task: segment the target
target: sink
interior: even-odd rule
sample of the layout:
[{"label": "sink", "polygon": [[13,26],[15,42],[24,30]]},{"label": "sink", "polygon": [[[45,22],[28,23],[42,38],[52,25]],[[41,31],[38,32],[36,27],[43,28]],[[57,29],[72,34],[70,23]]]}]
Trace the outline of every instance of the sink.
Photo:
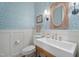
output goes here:
[{"label": "sink", "polygon": [[61,41],[49,38],[48,38],[42,37],[44,38],[39,38],[34,40],[34,44],[39,47],[43,49],[56,56],[57,57],[75,57],[76,55],[77,48],[77,44],[75,43],[70,42],[66,41],[61,40],[63,41]]}]

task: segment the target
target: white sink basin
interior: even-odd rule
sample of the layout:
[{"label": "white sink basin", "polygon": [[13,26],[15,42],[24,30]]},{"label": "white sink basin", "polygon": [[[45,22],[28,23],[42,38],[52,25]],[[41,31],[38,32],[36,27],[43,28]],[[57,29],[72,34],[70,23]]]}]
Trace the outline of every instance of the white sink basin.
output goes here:
[{"label": "white sink basin", "polygon": [[35,39],[34,42],[34,44],[42,48],[52,54],[58,57],[72,57],[76,56],[76,54],[77,44],[75,43],[64,41],[60,41],[49,38],[38,38],[40,39]]}]

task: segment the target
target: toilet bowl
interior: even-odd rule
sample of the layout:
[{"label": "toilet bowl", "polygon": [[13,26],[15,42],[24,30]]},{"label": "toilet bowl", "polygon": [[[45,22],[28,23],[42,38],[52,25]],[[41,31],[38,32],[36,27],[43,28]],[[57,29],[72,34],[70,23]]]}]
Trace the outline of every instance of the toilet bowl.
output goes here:
[{"label": "toilet bowl", "polygon": [[35,56],[35,51],[36,53],[35,46],[33,45],[32,45],[25,47],[22,51],[22,55],[28,57]]}]

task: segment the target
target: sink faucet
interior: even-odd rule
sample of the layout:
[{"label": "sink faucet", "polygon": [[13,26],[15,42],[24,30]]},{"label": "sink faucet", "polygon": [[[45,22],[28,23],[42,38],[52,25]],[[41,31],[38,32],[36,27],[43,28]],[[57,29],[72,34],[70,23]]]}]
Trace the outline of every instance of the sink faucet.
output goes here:
[{"label": "sink faucet", "polygon": [[61,41],[62,39],[63,38],[56,33],[54,35],[52,32],[52,39]]},{"label": "sink faucet", "polygon": [[57,33],[53,34],[52,32],[52,39],[58,40],[57,39]]},{"label": "sink faucet", "polygon": [[58,40],[57,39],[57,34],[52,33],[52,39]]}]

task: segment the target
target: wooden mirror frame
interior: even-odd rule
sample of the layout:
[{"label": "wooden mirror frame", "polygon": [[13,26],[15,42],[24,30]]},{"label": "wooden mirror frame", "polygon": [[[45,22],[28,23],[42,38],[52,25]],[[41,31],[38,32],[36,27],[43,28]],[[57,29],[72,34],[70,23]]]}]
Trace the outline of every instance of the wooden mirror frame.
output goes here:
[{"label": "wooden mirror frame", "polygon": [[[50,6],[49,11],[50,9],[50,29],[67,29],[69,24],[68,17],[68,7],[69,3],[67,2],[53,2]],[[52,15],[54,13],[51,13],[55,11],[53,11],[58,5],[62,5],[62,6],[64,10],[63,13],[64,11],[64,15],[63,20],[61,24],[57,26],[53,23],[52,18],[53,18]]]}]

